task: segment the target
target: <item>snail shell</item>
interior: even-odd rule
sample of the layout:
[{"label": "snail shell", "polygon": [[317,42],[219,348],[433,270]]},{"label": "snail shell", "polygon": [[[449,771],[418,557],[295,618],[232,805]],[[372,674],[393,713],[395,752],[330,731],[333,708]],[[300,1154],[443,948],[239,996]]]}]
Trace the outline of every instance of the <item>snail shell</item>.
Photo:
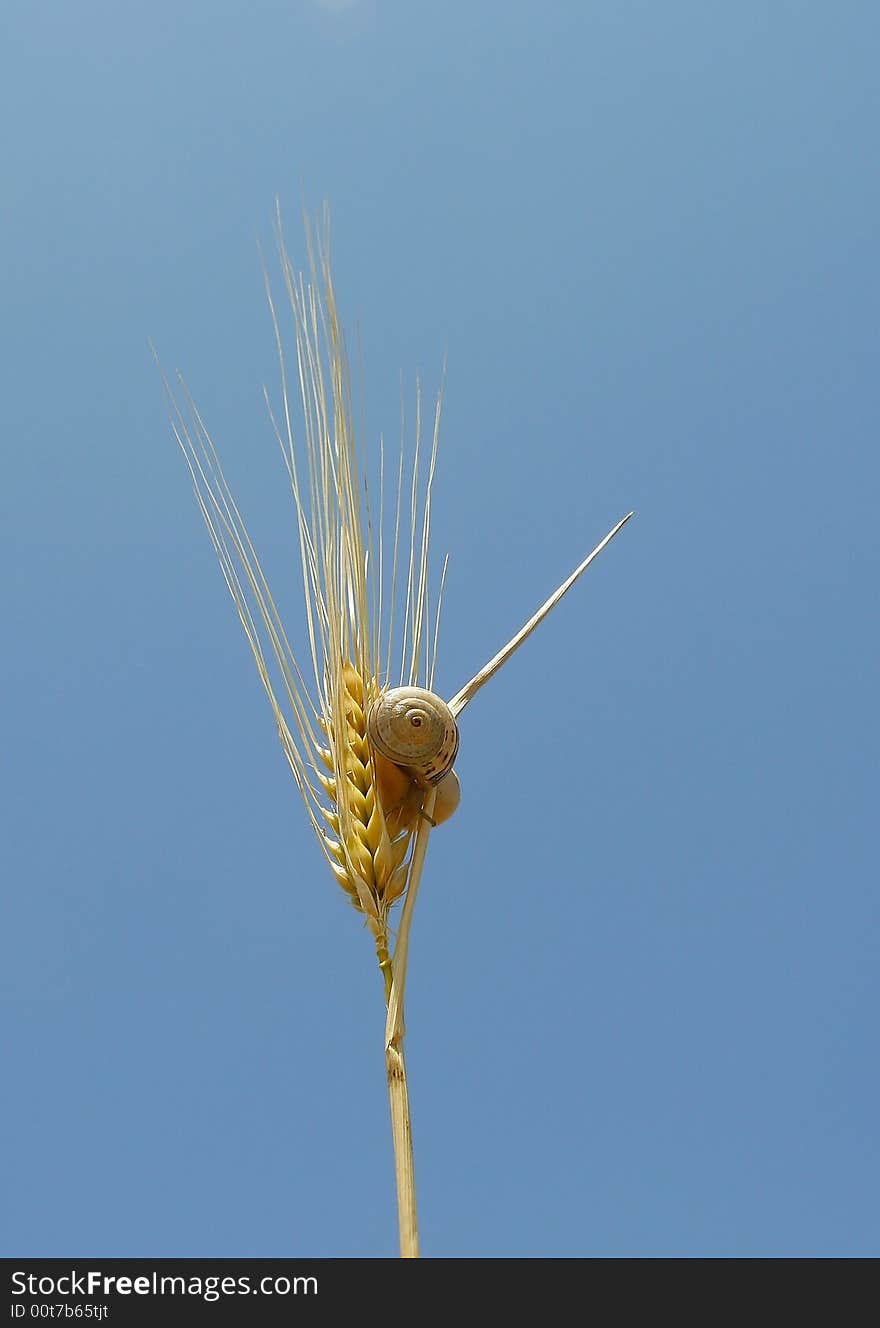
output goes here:
[{"label": "snail shell", "polygon": [[449,707],[439,696],[425,689],[416,687],[397,687],[383,693],[371,704],[366,721],[368,739],[377,753],[409,772],[422,786],[438,785],[451,770],[458,750],[459,736],[457,725]]},{"label": "snail shell", "polygon": [[[373,755],[377,793],[386,818],[386,824],[392,839],[403,831],[415,829],[426,799],[426,788],[411,774],[375,751]],[[436,797],[430,822],[437,827],[450,818],[460,803],[461,791],[458,776],[453,768],[436,784]]]},{"label": "snail shell", "polygon": [[452,815],[459,805],[461,798],[461,786],[455,770],[450,770],[443,778],[437,787],[437,795],[432,818],[435,826],[443,823]]}]

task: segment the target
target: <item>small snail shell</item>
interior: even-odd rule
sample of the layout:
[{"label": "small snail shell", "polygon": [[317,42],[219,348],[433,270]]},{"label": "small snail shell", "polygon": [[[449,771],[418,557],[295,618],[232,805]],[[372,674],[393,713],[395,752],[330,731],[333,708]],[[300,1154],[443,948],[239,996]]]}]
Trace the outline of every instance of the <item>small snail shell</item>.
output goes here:
[{"label": "small snail shell", "polygon": [[458,807],[461,797],[461,786],[455,770],[450,770],[437,786],[437,792],[432,819],[435,825],[440,825],[450,817]]},{"label": "small snail shell", "polygon": [[451,771],[459,745],[459,734],[455,719],[445,701],[434,693],[419,687],[398,687],[381,694],[370,706],[366,723],[367,735],[372,746],[380,755],[409,772],[421,786],[436,785]]},{"label": "small snail shell", "polygon": [[[377,792],[389,832],[393,838],[403,831],[415,829],[426,798],[426,786],[407,770],[393,763],[374,750],[373,759]],[[436,797],[430,821],[435,827],[449,819],[458,806],[461,798],[461,788],[455,769],[448,771],[436,786]]]}]

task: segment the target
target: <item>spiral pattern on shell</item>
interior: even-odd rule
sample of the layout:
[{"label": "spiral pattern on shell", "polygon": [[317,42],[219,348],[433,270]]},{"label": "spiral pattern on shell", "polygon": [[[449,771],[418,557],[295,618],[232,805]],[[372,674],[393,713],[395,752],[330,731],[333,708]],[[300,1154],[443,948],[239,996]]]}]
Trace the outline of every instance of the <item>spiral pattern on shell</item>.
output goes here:
[{"label": "spiral pattern on shell", "polygon": [[455,720],[446,702],[427,689],[416,687],[397,687],[384,692],[371,705],[367,720],[367,733],[372,746],[387,759],[409,771],[426,784],[437,785],[451,769],[459,747],[459,734]]}]

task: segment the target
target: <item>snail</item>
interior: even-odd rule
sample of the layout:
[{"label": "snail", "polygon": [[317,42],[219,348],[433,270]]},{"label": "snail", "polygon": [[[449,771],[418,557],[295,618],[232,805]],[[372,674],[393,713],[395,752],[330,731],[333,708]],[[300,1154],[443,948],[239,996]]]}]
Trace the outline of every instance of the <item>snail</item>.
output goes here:
[{"label": "snail", "polygon": [[388,689],[374,700],[367,715],[366,729],[373,756],[380,799],[393,828],[408,826],[421,811],[425,793],[432,788],[436,788],[436,801],[431,821],[438,825],[452,815],[460,800],[460,786],[453,765],[459,746],[459,732],[451,710],[441,697],[423,688],[413,686]]}]

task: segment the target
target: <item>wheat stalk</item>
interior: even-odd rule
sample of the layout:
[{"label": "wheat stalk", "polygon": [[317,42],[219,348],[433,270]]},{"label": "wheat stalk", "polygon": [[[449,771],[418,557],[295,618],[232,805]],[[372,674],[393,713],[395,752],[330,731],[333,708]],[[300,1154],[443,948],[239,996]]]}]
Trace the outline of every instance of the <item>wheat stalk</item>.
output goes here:
[{"label": "wheat stalk", "polygon": [[[386,537],[384,448],[380,443],[379,512],[371,509],[370,488],[354,429],[348,360],[332,282],[327,210],[317,242],[306,222],[310,279],[294,270],[284,240],[280,210],[275,221],[278,255],[294,328],[295,362],[289,370],[281,316],[267,275],[266,288],[280,366],[282,407],[276,415],[266,397],[272,425],[285,462],[295,509],[310,663],[308,680],[292,649],[255,548],[225,476],[215,445],[180,375],[176,395],[166,380],[174,431],[189,468],[193,488],[273,712],[281,743],[326,863],[372,934],[383,980],[386,1005],[385,1050],[396,1172],[401,1255],[415,1258],[419,1253],[409,1099],[403,1048],[405,991],[410,925],[434,814],[435,795],[371,746],[366,725],[370,704],[393,684],[433,687],[445,564],[431,633],[429,619],[428,570],[432,495],[443,394],[438,395],[425,467],[421,394],[417,391],[414,450],[407,480],[405,431],[397,464],[396,501]],[[629,517],[624,518],[503,649],[449,703],[456,715],[514,652]],[[392,957],[390,912],[401,896],[405,900]]]}]

